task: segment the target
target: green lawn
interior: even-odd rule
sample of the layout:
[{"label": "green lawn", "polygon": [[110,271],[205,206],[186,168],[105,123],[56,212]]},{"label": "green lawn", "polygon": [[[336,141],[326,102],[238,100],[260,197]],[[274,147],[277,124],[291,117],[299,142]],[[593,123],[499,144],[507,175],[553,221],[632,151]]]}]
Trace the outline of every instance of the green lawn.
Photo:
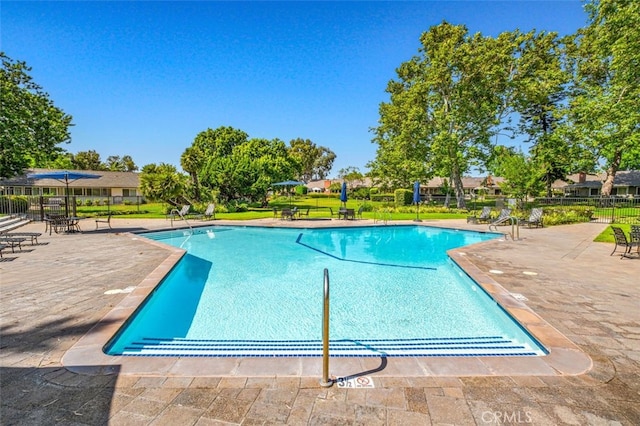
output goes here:
[{"label": "green lawn", "polygon": [[[614,243],[615,241],[614,236],[610,225],[600,234],[593,240],[597,242],[601,242]],[[630,224],[619,224],[617,223],[613,225],[619,227],[623,230],[628,238],[629,236],[630,228]]]},{"label": "green lawn", "polygon": [[[273,208],[279,209],[297,206],[299,210],[309,209],[309,218],[331,218],[331,208],[335,214],[342,204],[337,198],[315,198],[295,196],[290,199],[282,197],[271,202],[267,208],[250,208],[247,212],[224,213],[216,213],[216,219],[234,220],[238,221],[273,217]],[[147,203],[139,206],[133,205],[118,205],[109,207],[118,217],[135,218],[166,218],[167,204],[163,203]],[[468,215],[464,213],[454,213],[438,212],[434,213],[420,212],[419,218],[424,220],[463,219]],[[76,209],[79,216],[88,217],[107,216],[108,206],[81,206]],[[380,218],[380,213],[385,207],[384,203],[367,201],[367,204],[372,205],[379,212],[363,212],[363,218],[368,219]],[[408,213],[392,212],[387,215],[387,220],[416,220],[416,213],[406,212]],[[613,233],[609,227],[596,237],[594,241],[614,243]],[[362,200],[348,200],[347,207],[357,210],[363,202]],[[628,236],[630,229],[630,224],[617,224],[614,226],[620,226]]]},{"label": "green lawn", "polygon": [[[309,218],[329,218],[336,214],[342,203],[336,198],[324,198],[296,197],[289,198],[281,197],[270,202],[268,208],[250,208],[245,212],[224,213],[216,212],[216,219],[237,220],[246,220],[273,217],[273,208],[280,210],[283,208],[296,207],[300,210],[309,209]],[[139,218],[166,218],[167,204],[163,203],[149,203],[138,206],[134,205],[96,206],[77,206],[77,215],[84,217],[91,217],[106,216],[110,209],[116,217]],[[420,219],[453,219],[466,218],[467,214],[463,213],[448,213],[444,212],[430,213],[420,212]],[[416,218],[416,212],[392,212],[388,220],[412,220]],[[347,200],[347,207],[356,210],[363,204],[363,200]],[[367,201],[367,205],[372,205],[374,209],[381,210],[385,208],[385,204],[381,202],[373,202]],[[377,213],[373,212],[363,212],[363,219],[374,219]]]}]

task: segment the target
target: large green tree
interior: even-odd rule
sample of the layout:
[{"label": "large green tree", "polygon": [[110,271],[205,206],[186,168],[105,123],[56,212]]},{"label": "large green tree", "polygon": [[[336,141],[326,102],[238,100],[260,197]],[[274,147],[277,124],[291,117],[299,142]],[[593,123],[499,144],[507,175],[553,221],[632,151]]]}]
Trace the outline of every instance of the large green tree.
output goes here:
[{"label": "large green tree", "polygon": [[328,148],[322,146],[318,146],[309,139],[296,138],[290,141],[290,155],[297,160],[301,167],[301,171],[297,179],[307,182],[316,179],[323,179],[327,176],[331,169],[336,156],[336,154]]},{"label": "large green tree", "polygon": [[232,154],[233,174],[237,193],[244,198],[266,201],[266,195],[272,183],[285,180],[299,173],[300,167],[296,160],[290,156],[287,148],[284,142],[278,139],[271,140],[254,138],[235,147]]},{"label": "large green tree", "polygon": [[104,170],[105,168],[104,164],[102,163],[100,154],[94,150],[89,150],[87,151],[81,151],[73,155],[72,162],[74,166],[74,169],[85,170]]},{"label": "large green tree", "polygon": [[[391,102],[381,104],[379,124],[374,141],[379,145],[376,160],[370,164],[375,174],[378,168],[405,173],[403,187],[416,179],[423,179],[435,174],[449,178],[455,191],[458,208],[465,207],[462,177],[470,168],[485,163],[491,153],[491,138],[497,132],[502,121],[509,111],[508,99],[515,66],[515,54],[521,37],[520,33],[502,33],[496,39],[479,34],[469,35],[466,27],[443,22],[421,35],[419,55],[404,63],[397,70],[398,80],[392,80],[387,87]],[[402,159],[404,166],[392,163]],[[427,176],[415,176],[424,171]]]},{"label": "large green tree", "polygon": [[[516,72],[514,76],[514,94],[513,105],[520,118],[518,132],[527,136],[526,142],[531,143],[530,157],[526,157],[528,172],[536,171],[535,178],[544,181],[548,198],[552,195],[552,184],[559,179],[565,180],[567,175],[575,171],[578,158],[576,149],[571,144],[566,131],[566,113],[567,89],[571,77],[566,59],[565,40],[559,39],[556,33],[528,33],[523,39],[519,49]],[[523,182],[528,181],[527,177],[518,179]],[[514,157],[510,160],[522,160]]]},{"label": "large green tree", "polygon": [[34,165],[57,157],[63,150],[57,145],[70,142],[69,128],[73,118],[54,105],[48,94],[44,92],[40,86],[34,82],[29,73],[32,69],[21,61],[15,61],[7,56],[4,52],[0,52],[0,57],[2,64],[0,71],[0,89],[2,104],[0,115],[0,178],[9,178],[23,173],[25,169]]},{"label": "large green tree", "polygon": [[152,163],[144,166],[141,171],[140,176],[140,190],[145,197],[151,200],[165,202],[173,206],[177,206],[189,201],[182,198],[186,182],[186,177],[178,172],[175,166],[169,164],[163,163],[157,165]]},{"label": "large green tree", "polygon": [[576,139],[592,152],[594,157],[607,173],[602,188],[602,195],[611,195],[616,171],[640,165],[640,2],[633,0],[591,0],[586,6],[589,16],[589,25],[578,32],[576,40],[577,48],[575,52],[575,87],[570,104],[571,118]]},{"label": "large green tree", "polygon": [[191,146],[186,149],[181,158],[181,164],[183,168],[191,177],[191,186],[194,191],[194,196],[200,197],[201,186],[209,192],[213,191],[218,193],[222,201],[226,201],[235,197],[237,192],[233,181],[233,166],[231,158],[234,147],[247,141],[249,136],[244,131],[227,126],[222,126],[215,129],[208,129],[198,134]]},{"label": "large green tree", "polygon": [[531,196],[538,196],[544,187],[544,180],[539,178],[544,172],[539,163],[535,162],[531,156],[527,156],[523,152],[512,147],[496,146],[494,150],[494,154],[490,164],[490,170],[496,175],[505,178],[505,182],[500,184],[503,193],[520,199],[524,199]]},{"label": "large green tree", "polygon": [[220,201],[225,202],[239,198],[254,200],[264,200],[271,184],[276,181],[290,179],[300,174],[300,164],[291,154],[285,143],[279,139],[269,140],[257,138],[249,139],[247,134],[241,130],[230,127],[220,127],[214,130],[208,129],[198,134],[191,147],[187,148],[181,158],[181,165],[191,178],[191,185],[217,193]]}]

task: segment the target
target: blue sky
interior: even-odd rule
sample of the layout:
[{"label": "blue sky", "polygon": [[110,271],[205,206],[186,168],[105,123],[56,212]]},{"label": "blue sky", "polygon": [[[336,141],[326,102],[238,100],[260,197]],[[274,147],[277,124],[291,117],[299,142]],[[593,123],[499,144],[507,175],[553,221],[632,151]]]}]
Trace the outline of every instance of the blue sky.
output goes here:
[{"label": "blue sky", "polygon": [[366,163],[375,157],[376,145],[372,143],[371,128],[377,126],[379,103],[389,100],[384,90],[400,64],[418,53],[420,34],[444,20],[469,27],[470,32],[494,36],[504,31],[535,29],[570,34],[587,24],[581,1],[508,1],[336,2],[204,2],[37,2],[1,2],[1,49],[12,59],[25,61],[33,68],[30,74],[60,108],[73,116],[72,143],[63,146],[69,152],[96,150],[104,161],[110,155],[131,155],[138,166],[163,162],[179,166],[180,156],[202,130],[230,125],[258,138],[289,140],[300,137],[331,149],[337,156],[331,175],[335,176],[339,169],[353,165],[364,172]]}]

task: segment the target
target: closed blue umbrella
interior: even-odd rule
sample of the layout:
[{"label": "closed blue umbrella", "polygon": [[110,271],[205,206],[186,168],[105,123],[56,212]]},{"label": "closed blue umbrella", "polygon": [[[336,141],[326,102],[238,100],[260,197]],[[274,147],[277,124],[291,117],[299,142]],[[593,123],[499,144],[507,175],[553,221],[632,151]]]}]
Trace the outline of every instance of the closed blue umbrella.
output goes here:
[{"label": "closed blue umbrella", "polygon": [[343,182],[342,185],[340,197],[340,201],[344,203],[346,208],[347,196],[347,187],[346,182]]},{"label": "closed blue umbrella", "polygon": [[54,171],[28,174],[26,178],[33,179],[53,179],[63,183],[65,183],[65,197],[66,199],[65,210],[67,217],[69,214],[68,208],[69,202],[69,183],[82,179],[96,179],[101,177],[101,175],[92,174],[74,171],[68,171]]},{"label": "closed blue umbrella", "polygon": [[416,218],[414,221],[418,222],[422,221],[419,218],[419,204],[421,200],[420,197],[420,185],[419,181],[414,182],[413,191],[413,202],[416,206]]}]

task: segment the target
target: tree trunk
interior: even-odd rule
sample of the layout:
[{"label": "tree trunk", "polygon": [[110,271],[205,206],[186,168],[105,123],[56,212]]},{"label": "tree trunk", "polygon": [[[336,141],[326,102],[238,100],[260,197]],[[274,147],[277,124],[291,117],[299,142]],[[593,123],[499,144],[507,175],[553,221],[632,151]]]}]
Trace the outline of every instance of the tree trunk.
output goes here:
[{"label": "tree trunk", "polygon": [[201,196],[198,177],[196,172],[195,171],[190,173],[191,174],[191,178],[194,189],[194,196],[196,201],[199,202],[201,201]]},{"label": "tree trunk", "polygon": [[453,184],[456,196],[457,204],[457,209],[462,209],[466,208],[466,204],[464,196],[464,190],[462,180],[462,178],[457,170],[453,170],[451,177]]},{"label": "tree trunk", "polygon": [[615,151],[612,161],[606,171],[606,176],[605,180],[602,185],[601,194],[603,196],[610,196],[612,192],[614,180],[620,164],[621,162],[622,153],[619,149]]}]

